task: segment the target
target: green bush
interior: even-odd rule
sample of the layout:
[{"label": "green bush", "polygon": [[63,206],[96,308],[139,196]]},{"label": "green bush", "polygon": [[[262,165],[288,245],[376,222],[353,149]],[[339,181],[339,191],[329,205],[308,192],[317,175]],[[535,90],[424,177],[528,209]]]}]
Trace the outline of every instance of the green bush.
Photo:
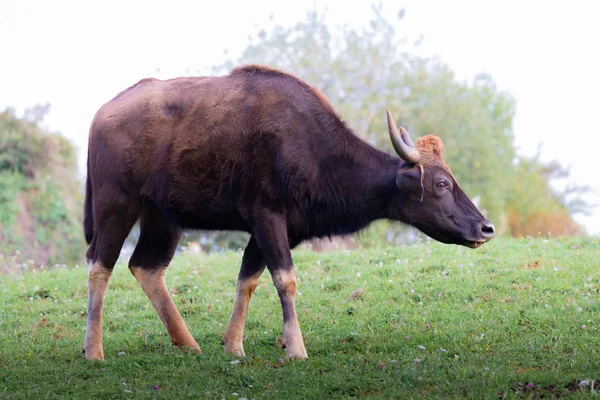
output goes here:
[{"label": "green bush", "polygon": [[47,132],[40,128],[37,123],[18,117],[10,109],[0,113],[0,252],[6,256],[0,259],[0,268],[13,269],[23,264],[32,265],[63,263],[75,263],[81,259],[85,249],[81,227],[82,204],[81,185],[77,178],[76,155],[75,149],[69,141],[58,134]]},{"label": "green bush", "polygon": [[26,187],[26,180],[23,175],[18,173],[0,169],[0,226],[9,229],[13,228],[19,209],[17,198],[18,193]]}]

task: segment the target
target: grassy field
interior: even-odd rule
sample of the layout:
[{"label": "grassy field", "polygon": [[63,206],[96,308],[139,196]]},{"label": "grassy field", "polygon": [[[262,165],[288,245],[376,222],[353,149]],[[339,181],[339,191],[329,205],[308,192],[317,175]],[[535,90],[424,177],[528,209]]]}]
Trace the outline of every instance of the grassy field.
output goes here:
[{"label": "grassy field", "polygon": [[299,282],[298,309],[309,357],[308,361],[287,361],[278,343],[283,329],[279,300],[266,272],[251,303],[246,329],[246,358],[239,360],[224,354],[220,341],[230,315],[241,253],[205,256],[179,255],[169,270],[167,281],[179,308],[203,351],[202,355],[184,354],[172,346],[158,317],[125,265],[117,265],[107,293],[104,329],[105,362],[87,362],[81,353],[85,327],[87,293],[85,268],[60,268],[0,277],[0,399],[209,398],[279,398],[283,399],[368,397],[373,398],[542,398],[558,396],[591,397],[600,391],[600,239],[581,238],[560,240],[496,240],[477,250],[431,243],[407,247],[322,254],[299,250],[294,255]]}]

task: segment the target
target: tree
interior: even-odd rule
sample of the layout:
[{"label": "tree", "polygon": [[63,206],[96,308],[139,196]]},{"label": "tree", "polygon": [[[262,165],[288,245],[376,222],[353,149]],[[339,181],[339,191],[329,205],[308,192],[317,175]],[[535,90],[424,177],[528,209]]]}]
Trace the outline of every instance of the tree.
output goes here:
[{"label": "tree", "polygon": [[557,193],[550,184],[553,179],[564,178],[568,176],[568,170],[562,167],[558,162],[541,163],[539,149],[537,154],[532,158],[520,157],[515,168],[515,177],[508,202],[508,217],[510,233],[515,237],[528,236],[550,236],[554,237],[568,235],[583,234],[585,230],[572,219],[571,215],[576,212],[588,212],[590,205],[578,198],[574,200],[569,199],[572,203],[564,200],[567,195],[585,193],[589,188],[569,185],[564,193]]}]

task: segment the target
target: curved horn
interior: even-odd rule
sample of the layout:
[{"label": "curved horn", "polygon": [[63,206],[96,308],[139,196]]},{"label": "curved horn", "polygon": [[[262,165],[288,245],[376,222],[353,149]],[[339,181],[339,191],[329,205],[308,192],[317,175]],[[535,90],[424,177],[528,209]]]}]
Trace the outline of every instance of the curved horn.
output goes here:
[{"label": "curved horn", "polygon": [[404,142],[405,143],[409,146],[414,148],[415,146],[411,138],[409,133],[405,128],[401,126],[399,130],[402,138]]},{"label": "curved horn", "polygon": [[390,111],[387,109],[387,116],[390,138],[394,148],[399,156],[405,161],[416,164],[420,161],[421,157],[419,151],[412,146],[412,141],[407,131],[402,126],[400,134],[397,128]]}]

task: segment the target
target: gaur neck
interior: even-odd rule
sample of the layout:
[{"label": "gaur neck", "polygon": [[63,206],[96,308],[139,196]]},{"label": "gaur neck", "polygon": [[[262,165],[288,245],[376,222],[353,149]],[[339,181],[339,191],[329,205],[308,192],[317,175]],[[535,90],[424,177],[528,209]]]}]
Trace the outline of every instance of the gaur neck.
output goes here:
[{"label": "gaur neck", "polygon": [[[309,210],[312,215],[306,219],[311,225],[306,233],[311,237],[315,236],[319,237],[354,233],[364,228],[373,221],[386,217],[386,210],[395,190],[395,176],[403,161],[399,158],[383,152],[357,138],[357,143],[348,149],[347,160],[343,167],[333,168],[326,160],[321,167],[323,179],[319,193]],[[337,155],[338,161],[344,155]]]}]

